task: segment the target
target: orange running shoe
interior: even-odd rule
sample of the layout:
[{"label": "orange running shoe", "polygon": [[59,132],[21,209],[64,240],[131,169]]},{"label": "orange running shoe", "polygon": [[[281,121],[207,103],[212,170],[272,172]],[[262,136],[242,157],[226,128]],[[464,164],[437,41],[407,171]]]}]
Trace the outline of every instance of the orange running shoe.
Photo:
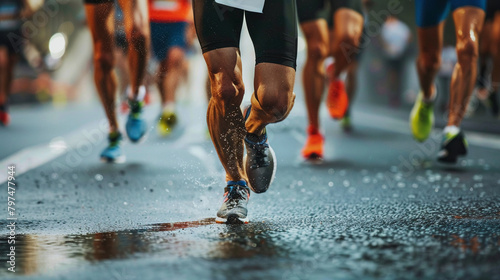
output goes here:
[{"label": "orange running shoe", "polygon": [[342,119],[345,115],[348,108],[349,102],[344,83],[342,80],[337,79],[331,82],[330,81],[326,102],[327,108],[330,115],[333,119]]},{"label": "orange running shoe", "polygon": [[323,157],[323,149],[324,139],[323,137],[317,128],[310,125],[307,130],[308,137],[304,146],[302,150],[302,156],[306,159],[322,159]]}]

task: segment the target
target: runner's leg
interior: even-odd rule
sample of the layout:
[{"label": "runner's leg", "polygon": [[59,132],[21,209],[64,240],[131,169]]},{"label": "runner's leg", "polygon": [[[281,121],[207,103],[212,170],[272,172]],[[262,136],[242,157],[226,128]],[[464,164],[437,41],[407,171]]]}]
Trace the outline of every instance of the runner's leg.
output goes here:
[{"label": "runner's leg", "polygon": [[334,14],[334,28],[331,48],[331,52],[335,59],[334,77],[337,78],[342,72],[346,70],[350,63],[352,63],[357,53],[359,53],[358,47],[362,33],[364,19],[362,15],[354,10],[347,8],[339,8]]},{"label": "runner's leg", "polygon": [[328,54],[328,26],[326,21],[322,19],[315,20],[301,23],[301,27],[307,42],[307,56],[303,71],[303,78],[304,92],[307,109],[309,125],[310,125],[318,129],[320,124],[319,119],[319,109],[324,91],[325,83],[325,72],[324,61]]},{"label": "runner's leg", "polygon": [[184,50],[179,47],[173,47],[168,50],[167,57],[160,63],[158,76],[159,74],[158,84],[161,94],[162,106],[165,106],[170,103],[171,104],[175,103],[175,94],[179,84],[182,78],[183,70],[184,54]]},{"label": "runner's leg", "polygon": [[457,52],[458,60],[453,73],[451,84],[448,126],[455,126],[459,127],[464,116],[467,105],[474,86],[477,72],[478,42],[479,34],[483,25],[485,13],[482,9],[474,7],[466,7],[457,8],[453,13],[455,23],[457,42]]},{"label": "runner's leg", "polygon": [[119,3],[123,11],[124,17],[124,24],[128,42],[128,55],[130,79],[132,94],[129,98],[138,99],[139,88],[143,83],[146,70],[146,67],[150,42],[149,38],[150,34],[147,0],[119,0]]},{"label": "runner's leg", "polygon": [[491,52],[494,60],[494,64],[492,74],[492,84],[493,90],[497,95],[500,88],[500,10],[495,13],[493,24],[492,33],[492,38],[490,48],[491,46]]},{"label": "runner's leg", "polygon": [[8,50],[8,48],[0,45],[0,105],[8,104],[8,97],[10,93],[13,76],[14,68],[15,64],[17,60],[17,55]]},{"label": "runner's leg", "polygon": [[441,63],[441,52],[443,44],[443,39],[444,21],[435,26],[420,28],[417,29],[419,52],[417,62],[417,69],[420,85],[424,98],[428,100],[434,97],[434,80]]},{"label": "runner's leg", "polygon": [[240,54],[238,49],[234,48],[223,48],[210,51],[204,54],[208,69],[211,86],[211,97],[208,105],[207,120],[209,130],[212,140],[221,162],[226,172],[226,181],[234,181],[247,180],[243,167],[243,139],[246,133],[243,117],[240,108],[244,93],[244,88],[242,76],[242,67]]},{"label": "runner's leg", "polygon": [[87,22],[93,39],[94,57],[94,77],[96,88],[106,113],[110,127],[110,132],[118,132],[118,125],[115,107],[117,81],[116,76],[113,70],[114,65],[113,42],[113,3],[102,3],[100,4],[86,4],[85,7],[87,18]]}]

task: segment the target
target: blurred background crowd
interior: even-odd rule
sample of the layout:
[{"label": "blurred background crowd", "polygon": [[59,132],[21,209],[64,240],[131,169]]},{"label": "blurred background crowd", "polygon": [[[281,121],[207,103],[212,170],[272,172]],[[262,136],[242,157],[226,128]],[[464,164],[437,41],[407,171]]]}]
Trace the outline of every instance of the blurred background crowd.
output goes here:
[{"label": "blurred background crowd", "polygon": [[[7,103],[11,110],[15,110],[15,106],[26,105],[51,104],[56,107],[70,103],[87,102],[97,99],[92,80],[92,48],[91,37],[86,25],[85,13],[82,0],[3,0],[0,4],[0,40],[14,49],[0,52],[0,58],[2,73],[12,73],[12,84],[8,83],[6,78],[0,79],[2,91],[9,92],[8,103],[0,96],[0,104]],[[383,20],[380,26],[369,27],[368,43],[363,45],[358,72],[358,81],[356,103],[372,105],[401,114],[401,118],[406,119],[419,90],[415,61],[417,55],[415,15],[415,9],[413,1],[404,1],[402,12]],[[468,109],[468,115],[463,127],[489,131],[492,123],[496,123],[498,119],[498,102],[493,97],[487,100],[482,100],[477,88]],[[443,51],[443,61],[437,83],[439,93],[448,93],[449,83],[456,57],[454,48],[455,40],[453,21],[448,20],[445,29],[445,47]],[[123,30],[122,14],[116,10],[115,15],[115,51],[119,81],[118,92],[123,93],[127,86],[126,40]],[[203,64],[193,65],[188,62],[197,57],[202,57],[192,24],[188,24],[186,28],[187,43],[182,74],[177,76],[181,83],[187,80],[189,66],[199,67]],[[377,12],[387,5],[386,1],[366,1],[365,10],[366,22],[374,21],[378,23]],[[153,54],[149,57],[146,78],[149,91],[157,91],[154,80],[158,64]],[[298,72],[305,59],[306,47],[302,34],[299,34]],[[440,94],[437,105],[438,113],[446,114],[448,94]],[[15,20],[8,19],[8,13],[17,8],[23,11],[22,17]],[[481,36],[481,44],[486,44],[488,35]],[[14,28],[21,29],[18,35],[8,31]],[[437,125],[443,122],[445,118],[437,118]],[[122,111],[127,111],[126,104],[122,103]],[[253,56],[246,55],[243,60],[247,60]],[[491,68],[485,59],[482,63]],[[244,63],[252,65],[252,60]],[[301,91],[298,85],[295,91]],[[152,94],[153,101],[157,98]]]}]

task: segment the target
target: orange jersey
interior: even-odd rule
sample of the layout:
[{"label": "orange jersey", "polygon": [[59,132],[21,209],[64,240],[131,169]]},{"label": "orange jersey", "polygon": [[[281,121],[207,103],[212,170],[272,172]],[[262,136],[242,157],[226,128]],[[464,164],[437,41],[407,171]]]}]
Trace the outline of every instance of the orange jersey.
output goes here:
[{"label": "orange jersey", "polygon": [[192,17],[192,12],[191,5],[189,0],[149,0],[149,13],[150,21],[155,22],[186,22],[191,21]]}]

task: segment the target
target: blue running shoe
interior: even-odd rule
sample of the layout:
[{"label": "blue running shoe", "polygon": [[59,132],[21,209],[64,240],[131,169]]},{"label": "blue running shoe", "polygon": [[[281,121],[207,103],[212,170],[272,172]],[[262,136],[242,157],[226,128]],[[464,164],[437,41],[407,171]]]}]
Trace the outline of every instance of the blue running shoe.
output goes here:
[{"label": "blue running shoe", "polygon": [[[266,192],[274,179],[277,165],[275,153],[268,143],[267,133],[264,128],[264,133],[260,136],[250,133],[247,134],[244,140],[247,152],[243,160],[244,167],[248,178],[250,189],[256,193],[261,193]],[[245,121],[250,114],[251,106],[248,106],[244,112]]]},{"label": "blue running shoe", "polygon": [[247,206],[250,195],[250,192],[244,179],[239,181],[228,181],[226,188],[225,186],[224,200],[222,205],[217,213],[216,223],[235,224],[241,224],[248,223],[247,212]]},{"label": "blue running shoe", "polygon": [[131,142],[136,143],[140,141],[146,134],[147,130],[147,126],[146,122],[142,117],[142,110],[144,105],[144,101],[133,101],[129,100],[130,112],[126,124],[126,131],[129,138]]},{"label": "blue running shoe", "polygon": [[122,152],[122,150],[120,146],[122,140],[122,136],[120,132],[113,132],[108,135],[108,138],[109,144],[102,152],[100,156],[101,160],[101,161],[109,163],[121,163],[125,161],[125,157]]}]

